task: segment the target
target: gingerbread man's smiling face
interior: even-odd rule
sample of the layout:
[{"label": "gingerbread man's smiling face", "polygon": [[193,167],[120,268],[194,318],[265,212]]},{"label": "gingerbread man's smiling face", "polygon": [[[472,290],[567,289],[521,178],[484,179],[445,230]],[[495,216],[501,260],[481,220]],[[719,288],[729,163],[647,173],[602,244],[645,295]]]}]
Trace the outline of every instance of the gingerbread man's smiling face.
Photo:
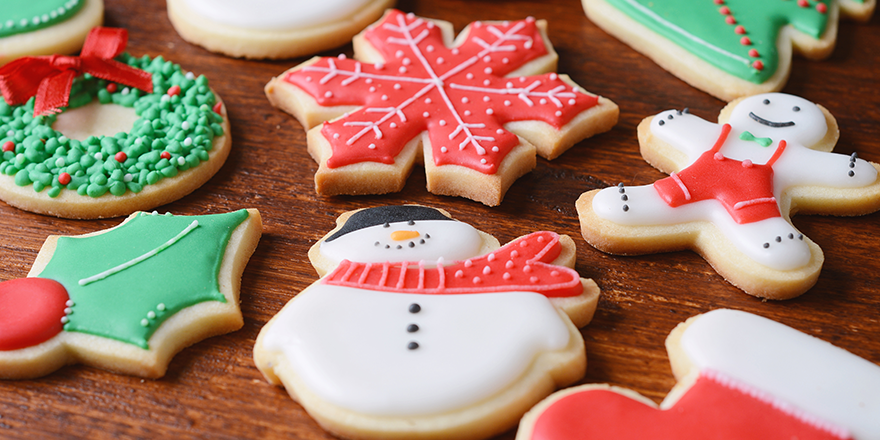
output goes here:
[{"label": "gingerbread man's smiling face", "polygon": [[731,115],[730,122],[734,129],[743,132],[748,132],[757,137],[767,137],[777,140],[783,139],[790,143],[795,143],[806,146],[814,145],[824,137],[827,131],[827,125],[824,114],[817,105],[800,97],[779,93],[769,93],[749,97],[738,104]]}]

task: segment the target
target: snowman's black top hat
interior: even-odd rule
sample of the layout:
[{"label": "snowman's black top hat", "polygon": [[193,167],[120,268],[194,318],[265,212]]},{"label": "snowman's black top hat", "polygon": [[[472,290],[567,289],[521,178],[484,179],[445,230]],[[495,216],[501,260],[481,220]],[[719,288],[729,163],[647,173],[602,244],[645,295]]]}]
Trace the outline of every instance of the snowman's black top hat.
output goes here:
[{"label": "snowman's black top hat", "polygon": [[453,220],[436,209],[424,206],[410,205],[398,205],[396,206],[383,206],[364,209],[353,214],[340,229],[325,240],[325,242],[329,242],[351,232],[377,225],[400,222],[411,221],[438,220]]}]

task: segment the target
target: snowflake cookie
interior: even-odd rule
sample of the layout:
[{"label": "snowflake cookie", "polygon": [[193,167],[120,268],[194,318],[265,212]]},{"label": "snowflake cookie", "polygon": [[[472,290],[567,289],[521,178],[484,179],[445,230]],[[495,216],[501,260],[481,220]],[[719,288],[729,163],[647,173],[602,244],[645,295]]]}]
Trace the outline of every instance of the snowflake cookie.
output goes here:
[{"label": "snowflake cookie", "polygon": [[863,215],[880,209],[880,183],[877,165],[849,155],[831,153],[839,135],[836,121],[826,109],[799,97],[773,92],[734,101],[722,110],[718,125],[683,111],[670,110],[643,120],[637,129],[644,159],[670,176],[651,185],[614,187],[585,193],[576,202],[584,238],[599,250],[619,254],[641,254],[691,248],[699,253],[727,280],[751,295],[772,299],[788,299],[800,295],[815,284],[824,261],[822,250],[791,224],[790,217],[794,212],[809,214]]},{"label": "snowflake cookie", "polygon": [[522,414],[557,387],[569,384],[583,377],[586,364],[584,343],[578,328],[590,322],[600,293],[595,283],[574,272],[575,246],[571,238],[544,231],[521,237],[502,247],[495,238],[434,208],[410,205],[378,207],[343,213],[336,227],[310,249],[310,261],[323,277],[291,300],[260,332],[254,351],[256,365],[271,383],[282,386],[329,432],[347,438],[448,438],[475,439],[491,437],[513,427]]},{"label": "snowflake cookie", "polygon": [[62,54],[76,53],[82,47],[85,39],[92,28],[102,23],[104,7],[103,0],[4,0],[0,9],[0,66],[23,56]]},{"label": "snowflake cookie", "polygon": [[830,55],[836,41],[839,15],[865,21],[870,18],[876,5],[875,0],[582,0],[587,16],[601,28],[652,59],[662,67],[691,85],[726,101],[755,94],[781,90],[789,76],[792,51],[811,59],[823,59]]},{"label": "snowflake cookie", "polygon": [[537,405],[522,419],[516,440],[550,440],[643,438],[660,440],[695,439],[737,440],[744,439],[782,439],[871,440],[880,438],[880,367],[831,344],[766,318],[740,311],[721,309],[693,317],[678,325],[666,339],[666,346],[677,383],[660,405],[630,390],[607,385],[591,384],[568,389],[555,393]]},{"label": "snowflake cookie", "polygon": [[225,214],[190,216],[138,212],[115,228],[75,237],[49,236],[42,248],[27,278],[0,283],[0,378],[17,379],[44,376],[65,365],[78,362],[121,373],[151,378],[163,376],[172,357],[183,348],[208,337],[237,330],[243,325],[239,302],[240,278],[248,260],[255,249],[262,230],[260,213],[255,210],[240,210]]},{"label": "snowflake cookie", "polygon": [[437,194],[461,196],[492,206],[499,205],[510,184],[536,166],[536,153],[551,160],[584,138],[610,129],[617,122],[618,108],[612,101],[587,93],[566,76],[554,73],[557,57],[545,33],[546,23],[530,19],[508,22],[476,22],[466,28],[453,43],[451,24],[391,10],[379,21],[353,39],[357,61],[345,58],[314,58],[269,81],[265,91],[272,104],[294,115],[308,130],[308,151],[319,164],[315,179],[318,194],[379,194],[400,191],[415,162],[425,164],[428,191]]}]

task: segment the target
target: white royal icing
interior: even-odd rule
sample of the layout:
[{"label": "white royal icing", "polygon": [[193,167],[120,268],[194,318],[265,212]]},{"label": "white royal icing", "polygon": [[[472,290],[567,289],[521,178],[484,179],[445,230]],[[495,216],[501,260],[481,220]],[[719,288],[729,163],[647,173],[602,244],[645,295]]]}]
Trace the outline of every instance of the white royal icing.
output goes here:
[{"label": "white royal icing", "polygon": [[700,316],[687,327],[681,338],[681,348],[697,369],[718,371],[757,388],[807,413],[848,429],[859,440],[880,439],[880,367],[831,344],[768,319],[744,312],[731,310],[716,310]]},{"label": "white royal icing", "polygon": [[[316,284],[299,295],[279,313],[265,335],[264,348],[282,352],[293,370],[312,392],[324,400],[347,409],[376,416],[399,416],[442,413],[476,403],[506,388],[523,374],[539,353],[563,349],[569,344],[569,333],[563,318],[544,295],[528,292],[452,295],[401,294]],[[408,308],[414,303],[420,306],[419,313],[411,313]],[[418,324],[418,331],[407,332],[409,324]],[[409,342],[418,342],[418,349],[408,349]]]},{"label": "white royal icing", "polygon": [[258,30],[265,29],[287,29],[311,27],[337,21],[350,15],[373,0],[214,0],[185,0],[192,11],[210,20],[222,24]]},{"label": "white royal icing", "polygon": [[[387,228],[383,225],[376,225],[348,233],[329,242],[324,241],[320,245],[321,254],[338,263],[344,260],[367,263],[383,263],[387,261],[424,261],[427,268],[431,267],[441,258],[449,262],[466,259],[477,255],[482,245],[482,239],[477,230],[467,223],[451,220],[416,220],[412,226],[406,222],[389,223]],[[398,231],[413,231],[418,233],[418,237],[399,240],[392,239],[392,234]]]}]

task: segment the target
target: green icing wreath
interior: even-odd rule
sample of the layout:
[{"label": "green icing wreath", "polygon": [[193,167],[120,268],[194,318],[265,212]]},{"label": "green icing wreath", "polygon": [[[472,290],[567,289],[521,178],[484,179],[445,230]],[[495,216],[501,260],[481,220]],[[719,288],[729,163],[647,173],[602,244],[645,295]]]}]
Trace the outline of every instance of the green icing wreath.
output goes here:
[{"label": "green icing wreath", "polygon": [[46,190],[49,197],[56,198],[65,189],[72,190],[83,196],[98,197],[108,193],[119,197],[129,191],[138,193],[146,186],[174,176],[207,160],[215,137],[223,135],[222,116],[213,110],[216,100],[203,74],[196,78],[192,73],[184,74],[180,66],[160,57],[152,58],[146,55],[138,58],[123,53],[116,60],[152,73],[153,93],[146,93],[84,74],[73,81],[68,108],[80,107],[96,99],[103,104],[111,103],[133,108],[138,118],[130,132],[120,132],[113,136],[92,136],[82,141],[70,139],[52,128],[57,115],[33,116],[34,97],[20,106],[10,106],[0,97],[0,144],[3,148],[0,172],[13,177],[17,186],[33,185],[35,192]]}]

